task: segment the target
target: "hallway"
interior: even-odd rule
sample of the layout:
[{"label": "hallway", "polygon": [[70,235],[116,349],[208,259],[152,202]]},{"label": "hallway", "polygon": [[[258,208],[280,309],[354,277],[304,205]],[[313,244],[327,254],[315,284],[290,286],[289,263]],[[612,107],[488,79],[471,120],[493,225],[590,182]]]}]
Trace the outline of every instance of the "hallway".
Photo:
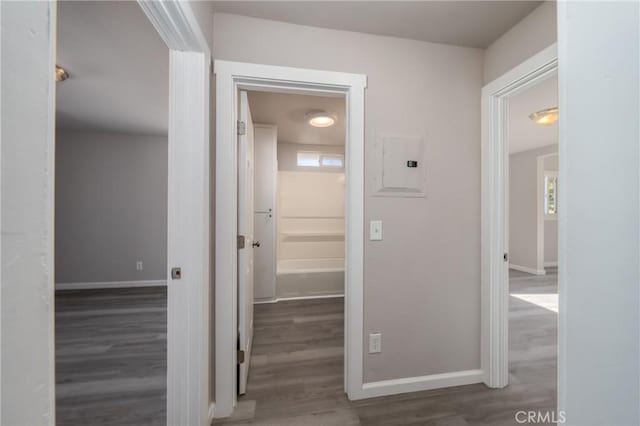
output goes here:
[{"label": "hallway", "polygon": [[[319,426],[370,425],[418,425],[441,426],[486,425],[515,425],[515,412],[522,410],[554,410],[556,402],[556,382],[557,314],[550,310],[511,296],[510,302],[510,385],[505,389],[491,390],[480,384],[349,402],[343,391],[343,299],[327,299],[283,302],[255,306],[255,328],[253,354],[247,394],[239,399],[236,411],[231,418],[214,421],[214,425],[315,425]],[[545,277],[515,273],[510,280],[512,294],[557,293],[557,272],[551,269]]]}]

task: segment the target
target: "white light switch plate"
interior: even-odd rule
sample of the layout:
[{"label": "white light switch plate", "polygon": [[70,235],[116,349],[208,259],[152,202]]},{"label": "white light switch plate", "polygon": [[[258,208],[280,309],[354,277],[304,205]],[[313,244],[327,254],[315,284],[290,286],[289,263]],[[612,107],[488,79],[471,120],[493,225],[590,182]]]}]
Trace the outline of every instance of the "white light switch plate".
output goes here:
[{"label": "white light switch plate", "polygon": [[376,353],[380,353],[381,351],[381,333],[373,333],[369,335],[369,353],[371,354]]},{"label": "white light switch plate", "polygon": [[370,240],[373,241],[380,241],[383,239],[382,232],[382,221],[380,220],[372,220],[374,221],[370,221]]}]

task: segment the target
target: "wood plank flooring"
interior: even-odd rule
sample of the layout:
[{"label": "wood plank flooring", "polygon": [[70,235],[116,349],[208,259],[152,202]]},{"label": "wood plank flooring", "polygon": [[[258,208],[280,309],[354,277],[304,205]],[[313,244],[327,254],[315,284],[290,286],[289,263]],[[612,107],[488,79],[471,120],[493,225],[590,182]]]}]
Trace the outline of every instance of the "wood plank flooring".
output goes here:
[{"label": "wood plank flooring", "polygon": [[[506,389],[489,389],[482,384],[464,386],[350,402],[343,393],[343,299],[332,299],[284,302],[256,306],[254,321],[255,330],[253,352],[247,394],[239,399],[238,407],[232,418],[215,420],[213,425],[308,425],[312,426],[389,425],[461,426],[466,425],[516,425],[515,413],[520,410],[556,410],[556,365],[557,313],[511,296],[510,301],[510,384]],[[549,274],[540,277],[513,271],[510,281],[511,292],[520,294],[543,293],[557,293],[557,273],[551,269]]]},{"label": "wood plank flooring", "polygon": [[61,426],[137,426],[166,424],[166,288],[162,287],[153,288],[63,291],[56,292],[56,425]]},{"label": "wood plank flooring", "polygon": [[[274,425],[283,426],[416,425],[439,426],[488,425],[515,425],[514,415],[517,410],[554,410],[556,402],[556,314],[545,308],[511,297],[510,326],[511,385],[505,389],[491,390],[480,384],[350,402],[343,393],[343,299],[331,299],[290,302],[256,306],[254,348],[247,395],[241,398],[238,409],[232,418],[214,422],[215,425]],[[147,288],[57,292],[56,297],[56,344],[57,424],[61,426],[114,425],[123,426],[164,425],[166,420],[166,288]],[[512,271],[511,293],[553,293],[557,291],[555,272],[539,277]]]}]

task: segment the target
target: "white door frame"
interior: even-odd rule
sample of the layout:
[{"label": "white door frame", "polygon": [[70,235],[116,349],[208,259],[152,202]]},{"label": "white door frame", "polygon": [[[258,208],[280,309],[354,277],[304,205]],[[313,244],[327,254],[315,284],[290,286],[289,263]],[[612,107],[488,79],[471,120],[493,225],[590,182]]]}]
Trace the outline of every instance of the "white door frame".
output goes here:
[{"label": "white door frame", "polygon": [[[209,196],[210,169],[209,158],[210,134],[209,112],[211,59],[209,48],[188,2],[177,0],[159,2],[139,0],[138,2],[170,50],[169,95],[168,169],[167,316],[167,425],[205,426],[210,424],[209,407],[209,355],[210,347],[209,316],[210,284],[209,225],[210,221]],[[172,267],[181,267],[181,279],[171,280]]]},{"label": "white door frame", "polygon": [[346,113],[347,121],[345,147],[346,190],[345,202],[345,391],[354,400],[362,392],[363,376],[363,298],[364,198],[364,90],[367,86],[365,75],[233,62],[215,60],[216,86],[216,199],[215,320],[215,390],[216,396],[215,417],[226,417],[231,415],[236,402],[236,394],[237,282],[237,121],[238,89],[270,91],[343,95],[346,101]]},{"label": "white door frame", "polygon": [[557,72],[557,45],[553,44],[482,88],[481,111],[482,128],[481,143],[482,187],[481,268],[481,364],[486,385],[493,388],[500,388],[508,385],[508,333],[509,311],[508,262],[504,257],[508,250],[508,169],[509,165],[508,128],[508,98],[527,89]]}]

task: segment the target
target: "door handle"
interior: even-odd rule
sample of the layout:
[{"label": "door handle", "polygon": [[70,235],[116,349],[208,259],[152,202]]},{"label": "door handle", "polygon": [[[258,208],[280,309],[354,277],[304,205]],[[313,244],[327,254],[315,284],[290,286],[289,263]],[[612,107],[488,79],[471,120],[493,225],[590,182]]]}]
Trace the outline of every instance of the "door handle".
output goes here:
[{"label": "door handle", "polygon": [[260,242],[258,241],[256,241],[252,243],[252,247],[260,247]]}]

